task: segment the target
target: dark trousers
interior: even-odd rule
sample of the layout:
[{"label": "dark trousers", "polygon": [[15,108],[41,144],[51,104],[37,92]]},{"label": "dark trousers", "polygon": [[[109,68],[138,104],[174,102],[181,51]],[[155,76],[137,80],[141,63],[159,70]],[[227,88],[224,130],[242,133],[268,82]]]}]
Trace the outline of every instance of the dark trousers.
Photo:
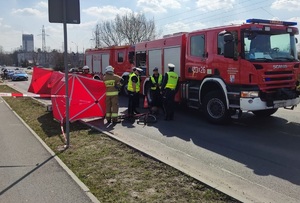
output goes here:
[{"label": "dark trousers", "polygon": [[172,89],[167,88],[164,93],[163,100],[163,105],[165,113],[165,120],[172,120],[174,119],[174,115],[175,101],[175,94],[176,94],[175,90],[170,90]]},{"label": "dark trousers", "polygon": [[139,107],[139,93],[136,93],[128,91],[128,115],[133,115],[135,113],[139,113],[136,108]]},{"label": "dark trousers", "polygon": [[162,96],[159,89],[155,90],[151,90],[151,104],[150,102],[151,107],[162,107]]}]

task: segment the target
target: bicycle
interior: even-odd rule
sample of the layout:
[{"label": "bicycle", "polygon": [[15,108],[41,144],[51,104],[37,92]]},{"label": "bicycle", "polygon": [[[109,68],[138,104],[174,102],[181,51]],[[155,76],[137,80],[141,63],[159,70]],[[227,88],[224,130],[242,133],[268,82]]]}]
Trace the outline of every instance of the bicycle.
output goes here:
[{"label": "bicycle", "polygon": [[134,120],[132,119],[136,120],[137,118],[137,124],[143,123],[145,125],[153,123],[156,123],[157,121],[157,120],[156,116],[152,114],[149,112],[143,112],[145,113],[141,113],[135,114],[131,116],[127,114],[122,115],[118,116],[119,119],[128,120]]}]

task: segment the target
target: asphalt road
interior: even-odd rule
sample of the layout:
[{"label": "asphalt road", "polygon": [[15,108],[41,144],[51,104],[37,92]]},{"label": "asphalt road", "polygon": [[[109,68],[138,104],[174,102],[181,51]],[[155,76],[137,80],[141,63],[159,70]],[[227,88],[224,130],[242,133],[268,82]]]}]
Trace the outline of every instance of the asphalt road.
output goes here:
[{"label": "asphalt road", "polygon": [[[296,107],[293,111],[281,109],[271,117],[263,119],[259,119],[250,113],[245,113],[241,119],[233,121],[230,125],[222,126],[214,125],[207,123],[201,113],[196,111],[183,108],[177,108],[174,121],[165,121],[162,119],[152,126],[145,126],[125,121],[113,127],[106,128],[102,120],[91,120],[87,123],[98,129],[106,131],[116,138],[128,144],[149,154],[211,186],[216,188],[244,202],[300,202],[300,123],[300,107]],[[126,110],[126,98],[120,97],[120,113]],[[18,85],[25,86],[22,82],[18,82]]]},{"label": "asphalt road", "polygon": [[[263,119],[259,119],[250,113],[245,113],[241,119],[233,121],[231,125],[221,126],[214,125],[207,123],[201,113],[183,108],[178,108],[175,117],[175,121],[165,121],[159,118],[159,122],[151,126],[146,126],[140,125],[126,121],[119,125],[106,129],[116,137],[140,149],[144,150],[151,155],[222,191],[245,202],[300,202],[300,150],[299,146],[300,142],[300,108],[298,107],[293,111],[281,109],[274,116]],[[126,110],[126,98],[121,98],[121,111]],[[105,130],[105,125],[98,121],[94,121],[93,125]]]}]

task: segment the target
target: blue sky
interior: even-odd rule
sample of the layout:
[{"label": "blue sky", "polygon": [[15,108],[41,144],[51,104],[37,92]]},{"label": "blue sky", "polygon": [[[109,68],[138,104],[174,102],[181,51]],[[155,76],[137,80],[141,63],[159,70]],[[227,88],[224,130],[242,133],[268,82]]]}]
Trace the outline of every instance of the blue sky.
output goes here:
[{"label": "blue sky", "polygon": [[[163,35],[177,32],[198,30],[199,29],[235,23],[241,23],[250,18],[274,19],[279,20],[294,21],[298,22],[298,27],[300,30],[300,0],[198,0],[80,0],[81,20],[81,24],[68,24],[68,51],[76,51],[78,46],[78,51],[81,52],[85,49],[93,47],[92,33],[97,23],[102,21],[114,19],[117,13],[121,15],[131,11],[138,13],[143,12],[149,20],[153,18],[157,28]],[[0,0],[0,44],[5,52],[10,52],[18,48],[22,43],[22,34],[34,34],[34,45],[35,49],[42,48],[42,27],[45,27],[46,35],[46,45],[48,50],[57,49],[62,50],[63,42],[63,28],[62,24],[54,23],[49,23],[48,16],[48,0]],[[300,38],[299,34],[296,38]]]}]

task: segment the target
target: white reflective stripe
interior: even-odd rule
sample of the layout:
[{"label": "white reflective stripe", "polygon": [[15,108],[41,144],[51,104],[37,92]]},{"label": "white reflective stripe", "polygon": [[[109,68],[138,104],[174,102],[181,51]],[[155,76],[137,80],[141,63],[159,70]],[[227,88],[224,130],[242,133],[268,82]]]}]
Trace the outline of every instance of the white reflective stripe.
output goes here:
[{"label": "white reflective stripe", "polygon": [[111,117],[113,118],[118,117],[118,113],[111,113]]},{"label": "white reflective stripe", "polygon": [[115,92],[106,92],[106,95],[109,96],[113,96],[118,95],[118,91],[113,91]]}]

